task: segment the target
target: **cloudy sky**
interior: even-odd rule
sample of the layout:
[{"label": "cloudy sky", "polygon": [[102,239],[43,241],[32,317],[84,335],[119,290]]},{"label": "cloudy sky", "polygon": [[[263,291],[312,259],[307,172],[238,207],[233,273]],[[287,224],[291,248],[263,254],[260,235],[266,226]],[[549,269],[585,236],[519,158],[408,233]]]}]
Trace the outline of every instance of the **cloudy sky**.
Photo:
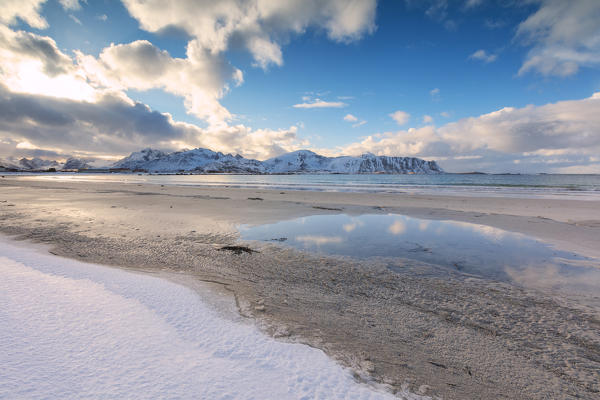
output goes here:
[{"label": "cloudy sky", "polygon": [[262,159],[304,147],[327,155],[372,153],[435,159],[448,171],[600,173],[600,1],[596,0],[281,0],[183,0],[168,2],[157,0],[1,0],[0,13],[0,158],[40,157],[60,160],[72,155],[107,163],[145,147],[173,150],[200,147]]}]

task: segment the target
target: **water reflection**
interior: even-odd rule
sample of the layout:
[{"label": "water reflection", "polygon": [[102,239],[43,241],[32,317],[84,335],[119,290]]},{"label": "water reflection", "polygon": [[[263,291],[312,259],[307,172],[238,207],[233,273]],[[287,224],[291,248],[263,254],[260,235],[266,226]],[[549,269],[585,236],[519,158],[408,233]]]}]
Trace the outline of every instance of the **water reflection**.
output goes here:
[{"label": "water reflection", "polygon": [[522,234],[510,232],[488,226],[452,221],[434,221],[391,214],[354,216],[342,215],[318,215],[259,226],[240,226],[241,239],[266,241],[277,240],[284,245],[307,251],[361,258],[376,257],[398,257],[417,260],[444,266],[453,270],[486,278],[508,281],[531,287],[540,287],[598,294],[600,287],[600,260],[588,258],[569,252],[559,250],[548,244]]}]

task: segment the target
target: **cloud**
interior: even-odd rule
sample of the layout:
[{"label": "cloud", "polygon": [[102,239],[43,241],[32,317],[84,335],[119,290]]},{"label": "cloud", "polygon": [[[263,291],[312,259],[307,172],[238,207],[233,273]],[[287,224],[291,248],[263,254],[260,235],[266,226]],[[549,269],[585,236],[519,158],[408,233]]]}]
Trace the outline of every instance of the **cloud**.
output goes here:
[{"label": "cloud", "polygon": [[439,159],[445,169],[466,171],[478,168],[493,172],[503,172],[508,170],[553,171],[574,165],[599,164],[588,157],[595,157],[600,151],[600,93],[585,99],[564,101],[538,106],[528,106],[521,108],[508,107],[476,117],[466,118],[445,125],[438,128],[431,125],[417,128],[368,136],[361,141],[337,149],[339,153],[350,154],[359,154],[370,152],[380,155],[391,155],[414,156]]},{"label": "cloud", "polygon": [[474,53],[469,56],[469,59],[479,60],[484,62],[485,63],[489,63],[493,62],[497,59],[497,55],[495,54],[490,54],[485,51],[485,50],[481,49],[474,52]]},{"label": "cloud", "polygon": [[439,88],[435,88],[429,91],[432,100],[435,101],[441,101],[440,90]]},{"label": "cloud", "polygon": [[359,127],[367,123],[368,122],[364,120],[360,120],[355,116],[351,114],[347,114],[343,119],[348,122],[353,122],[352,127],[354,128]]},{"label": "cloud", "polygon": [[108,17],[106,14],[101,14],[103,15],[98,15],[96,18],[99,20],[103,21],[107,21]]},{"label": "cloud", "polygon": [[77,52],[78,62],[85,71],[87,76],[98,86],[123,90],[130,89],[145,90],[157,88],[184,98],[186,107],[190,112],[212,124],[221,124],[232,117],[228,110],[220,104],[219,100],[229,89],[229,82],[239,85],[243,80],[242,72],[232,66],[220,55],[213,55],[190,44],[187,49],[187,58],[173,58],[165,51],[144,40],[139,40],[128,44],[112,45],[104,49],[97,58]]},{"label": "cloud", "polygon": [[69,18],[73,20],[73,21],[79,25],[82,25],[82,23],[77,17],[72,14],[68,14]]},{"label": "cloud", "polygon": [[212,1],[184,0],[170,3],[168,12],[164,12],[164,2],[159,0],[124,0],[125,5],[131,15],[138,20],[142,29],[159,33],[174,26],[187,33],[203,49],[212,54],[218,54],[225,51],[231,46],[243,47],[251,53],[257,65],[266,69],[270,64],[281,65],[283,61],[281,46],[287,42],[292,34],[301,34],[310,28],[322,29],[331,40],[344,43],[354,41],[375,30],[375,22],[376,0],[298,0],[280,1],[236,0]]},{"label": "cloud", "polygon": [[295,238],[297,241],[315,245],[317,246],[331,244],[338,244],[343,242],[343,238],[339,236],[329,236],[307,235],[302,235]]},{"label": "cloud", "polygon": [[[212,116],[222,112],[215,121],[219,122],[229,114],[217,101],[228,84],[223,81],[229,77],[235,82],[242,80],[235,68],[221,65],[225,62],[221,56],[201,57],[198,62],[192,53],[187,59],[174,58],[145,40],[123,45],[113,45],[103,50],[98,58],[77,52],[75,60],[60,51],[52,39],[23,31],[14,31],[0,24],[0,55],[4,61],[0,68],[0,141],[15,143],[7,148],[16,155],[33,149],[17,148],[17,143],[29,143],[38,151],[49,151],[55,154],[77,154],[96,157],[122,156],[147,145],[176,151],[185,147],[208,147],[220,151],[240,153],[248,157],[266,158],[307,146],[308,142],[297,140],[297,126],[284,129],[252,129],[241,124],[211,123],[205,128],[174,121],[170,115],[157,112],[128,98],[124,91],[131,88],[142,90],[158,87],[183,96],[192,110],[204,106],[210,113],[203,114],[210,123]],[[198,49],[188,49],[188,53]]]},{"label": "cloud", "polygon": [[[183,97],[186,110],[213,125],[225,126],[233,116],[219,101],[235,85],[243,83],[243,72],[224,59],[228,49],[245,49],[250,52],[256,65],[265,69],[271,65],[283,65],[282,45],[288,42],[293,35],[303,34],[309,27],[324,31],[331,40],[344,43],[360,39],[365,34],[374,32],[376,0],[322,0],[273,2],[257,0],[226,0],[217,2],[211,1],[184,0],[170,3],[167,13],[164,9],[164,2],[157,0],[125,0],[124,4],[131,15],[138,20],[142,29],[159,34],[175,31],[184,33],[188,40],[185,58],[174,58],[148,41],[138,41],[127,44],[112,45],[102,51],[98,58],[78,53],[78,62],[86,71],[86,76],[94,78],[94,84],[124,90],[130,88],[141,90],[156,88]],[[346,103],[317,101],[294,106],[298,108],[343,107]]]},{"label": "cloud", "polygon": [[42,4],[47,0],[3,0],[0,4],[0,22],[7,25],[17,24],[17,19],[20,19],[33,28],[44,29],[48,27],[46,20],[39,14]]},{"label": "cloud", "polygon": [[292,106],[295,108],[311,109],[314,108],[342,108],[347,106],[347,104],[342,102],[332,102],[324,101],[319,99],[315,99],[314,101],[296,104]]},{"label": "cloud", "polygon": [[0,24],[0,56],[3,62],[0,68],[0,82],[11,90],[17,92],[43,94],[48,96],[65,97],[75,99],[93,101],[96,91],[88,82],[78,67],[69,56],[61,52],[54,41],[50,38],[23,31],[14,31]]},{"label": "cloud", "polygon": [[457,22],[451,19],[448,19],[449,11],[448,13],[449,4],[448,0],[404,0],[408,8],[418,8],[423,9],[426,16],[434,21],[442,24],[444,28],[450,31],[455,31],[458,26]]},{"label": "cloud", "polygon": [[397,220],[393,223],[393,224],[388,227],[388,232],[389,232],[395,235],[401,235],[405,233],[407,229],[406,225],[403,221]]},{"label": "cloud", "polygon": [[400,126],[406,124],[410,118],[410,114],[406,112],[399,110],[392,113],[388,115]]},{"label": "cloud", "polygon": [[73,66],[71,58],[60,51],[57,46],[54,40],[50,38],[23,31],[14,31],[4,26],[0,25],[0,55],[3,61],[0,67],[0,73],[4,81],[12,76],[16,75],[29,65],[36,64],[42,71],[50,76],[55,76],[72,70]]},{"label": "cloud", "polygon": [[[48,25],[47,21],[42,17],[40,13],[42,6],[47,0],[2,0],[0,3],[0,23],[7,25],[16,25],[18,18],[33,28],[42,29],[46,29]],[[66,10],[76,10],[81,7],[78,0],[60,0],[61,7]]]},{"label": "cloud", "polygon": [[600,66],[600,2],[596,0],[563,1],[559,0],[537,0],[540,5],[539,9],[519,25],[515,38],[524,44],[532,47],[519,71],[519,76],[531,71],[535,71],[545,75],[567,76],[575,74],[581,66],[587,66],[596,67]]},{"label": "cloud", "polygon": [[423,118],[423,123],[426,124],[432,124],[434,121],[433,117],[429,115],[424,115]]},{"label": "cloud", "polygon": [[80,5],[78,0],[59,0],[60,3],[65,10],[77,10],[81,8],[81,5]]},{"label": "cloud", "polygon": [[468,9],[471,8],[473,8],[479,6],[483,3],[483,0],[466,0],[465,4],[464,2],[464,7]]},{"label": "cloud", "polygon": [[[141,28],[159,34],[176,31],[184,33],[187,39],[186,58],[174,58],[148,41],[112,45],[102,51],[98,58],[77,52],[77,65],[92,86],[115,90],[145,90],[157,88],[182,97],[187,111],[213,125],[225,126],[234,116],[219,102],[232,86],[243,83],[243,72],[225,60],[226,51],[230,49],[245,49],[250,52],[256,65],[266,69],[269,65],[283,65],[282,47],[295,35],[303,34],[308,28],[324,32],[330,40],[342,43],[352,42],[375,30],[376,0],[323,0],[273,2],[258,0],[238,0],[210,1],[184,0],[170,3],[166,13],[164,2],[157,0],[125,0],[124,4],[131,15],[138,20]],[[48,25],[39,12],[44,0],[5,0],[0,6],[0,22],[13,25],[19,17],[33,27],[43,29]],[[81,8],[79,0],[59,0],[65,10],[75,10]],[[315,102],[311,107],[342,106],[346,103]],[[77,23],[81,22],[72,14],[68,14]]]},{"label": "cloud", "polygon": [[178,151],[182,148],[205,147],[226,152],[240,153],[248,157],[267,158],[307,145],[296,138],[297,128],[293,126],[287,129],[273,130],[268,129],[254,130],[242,125],[208,128],[203,129],[195,125],[174,121],[169,114],[154,111],[144,104],[135,102],[118,93],[105,93],[97,98],[95,102],[89,102],[12,92],[0,85],[0,114],[4,116],[0,121],[0,140],[10,140],[29,143],[37,149],[55,149],[62,153],[75,153],[93,156],[110,154],[120,156],[149,146]]}]

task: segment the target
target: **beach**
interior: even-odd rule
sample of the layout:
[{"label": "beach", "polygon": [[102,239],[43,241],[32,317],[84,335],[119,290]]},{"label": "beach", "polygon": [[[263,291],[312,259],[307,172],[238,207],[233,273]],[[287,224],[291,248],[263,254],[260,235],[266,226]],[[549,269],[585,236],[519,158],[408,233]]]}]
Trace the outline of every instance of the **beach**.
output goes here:
[{"label": "beach", "polygon": [[596,398],[600,390],[600,312],[598,295],[572,296],[537,287],[537,277],[521,276],[522,284],[485,278],[414,259],[376,257],[365,259],[302,251],[275,241],[241,241],[239,228],[319,215],[400,215],[432,221],[452,221],[523,234],[543,241],[562,250],[594,259],[600,256],[600,201],[592,199],[491,197],[405,193],[365,193],[253,188],[211,187],[30,178],[7,175],[0,180],[0,231],[11,238],[48,245],[52,254],[90,263],[108,265],[153,274],[163,273],[192,289],[199,281],[212,284],[231,295],[239,314],[279,341],[303,343],[321,350],[343,366],[353,369],[358,377],[385,385],[391,391],[407,391],[449,399],[524,398],[529,399]]}]

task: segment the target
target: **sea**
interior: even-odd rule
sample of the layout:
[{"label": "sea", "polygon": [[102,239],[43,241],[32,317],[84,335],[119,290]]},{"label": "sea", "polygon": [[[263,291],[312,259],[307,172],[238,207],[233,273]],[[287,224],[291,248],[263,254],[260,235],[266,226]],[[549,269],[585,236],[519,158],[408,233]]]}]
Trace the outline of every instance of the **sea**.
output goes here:
[{"label": "sea", "polygon": [[450,173],[431,175],[351,174],[299,174],[277,175],[191,174],[139,174],[107,173],[94,174],[82,173],[46,173],[40,174],[18,173],[19,179],[138,183],[187,186],[248,188],[345,192],[390,193],[436,194],[463,196],[572,199],[589,200],[600,200],[600,174],[454,174]]}]

